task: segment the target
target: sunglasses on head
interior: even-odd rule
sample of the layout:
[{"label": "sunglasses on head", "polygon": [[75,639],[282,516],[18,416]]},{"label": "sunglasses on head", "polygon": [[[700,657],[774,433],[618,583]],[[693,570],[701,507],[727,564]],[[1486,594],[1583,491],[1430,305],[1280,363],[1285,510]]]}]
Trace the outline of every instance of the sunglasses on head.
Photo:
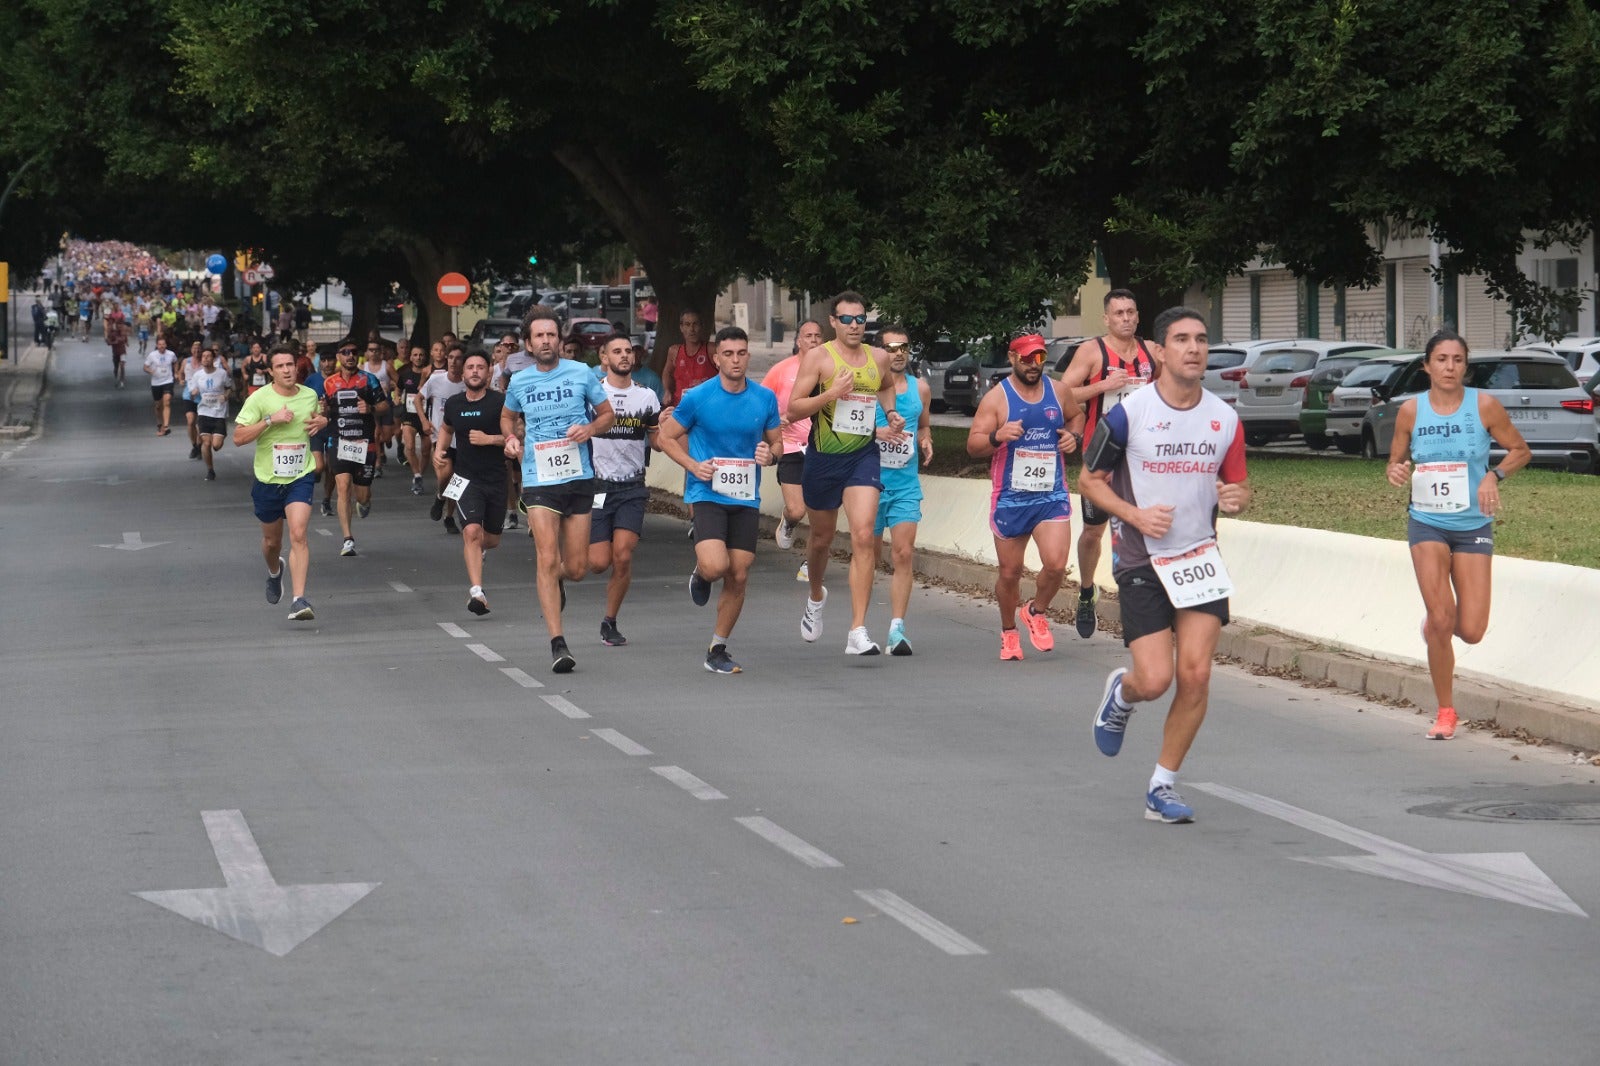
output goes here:
[{"label": "sunglasses on head", "polygon": [[865,324],[869,318],[865,313],[854,315],[836,315],[835,317],[840,323],[845,325],[858,324]]}]

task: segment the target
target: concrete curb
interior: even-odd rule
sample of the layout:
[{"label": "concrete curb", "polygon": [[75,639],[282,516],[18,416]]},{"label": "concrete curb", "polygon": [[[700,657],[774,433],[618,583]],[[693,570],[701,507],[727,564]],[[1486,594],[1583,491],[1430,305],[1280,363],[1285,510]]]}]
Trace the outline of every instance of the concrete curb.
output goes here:
[{"label": "concrete curb", "polygon": [[[1304,641],[1243,618],[1235,618],[1222,632],[1216,655],[1219,661],[1234,661],[1288,678],[1323,684],[1376,699],[1428,708],[1434,703],[1432,684],[1426,668],[1382,661]],[[1565,705],[1507,686],[1498,686],[1458,677],[1454,685],[1456,710],[1463,721],[1492,721],[1500,730],[1525,731],[1531,737],[1568,745],[1586,752],[1600,751],[1600,715],[1580,707]],[[918,548],[915,554],[915,569],[918,577],[981,593],[993,587],[994,569],[989,565]],[[1120,626],[1116,596],[1102,591],[1096,611],[1102,625]],[[687,515],[681,497],[654,487],[651,500],[659,509]],[[851,547],[848,534],[835,534],[834,551],[848,553]],[[762,531],[770,537],[778,522],[771,515],[761,515]],[[1079,586],[1066,582],[1057,602],[1068,602]],[[803,544],[810,529],[804,525],[797,530],[796,545]]]},{"label": "concrete curb", "polygon": [[31,344],[21,355],[14,366],[6,367],[0,374],[0,418],[0,441],[19,441],[36,435],[39,428],[41,408],[48,381],[48,373],[51,353]]}]

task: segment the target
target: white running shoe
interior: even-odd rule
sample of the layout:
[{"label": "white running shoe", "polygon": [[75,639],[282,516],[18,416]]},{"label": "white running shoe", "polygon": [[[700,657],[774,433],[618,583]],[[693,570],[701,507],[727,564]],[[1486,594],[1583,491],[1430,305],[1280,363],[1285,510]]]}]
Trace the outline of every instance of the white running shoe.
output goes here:
[{"label": "white running shoe", "polygon": [[823,629],[822,611],[827,599],[827,591],[825,586],[822,591],[822,599],[818,601],[808,599],[801,623],[801,636],[807,642],[814,642],[821,636]]},{"label": "white running shoe", "polygon": [[775,532],[775,540],[778,547],[788,550],[793,547],[797,523],[790,523],[785,517],[780,517],[780,521]]},{"label": "white running shoe", "polygon": [[808,561],[802,563],[796,574],[796,578],[797,582],[808,583],[809,579]]},{"label": "white running shoe", "polygon": [[846,654],[853,655],[875,656],[880,654],[880,646],[871,640],[868,629],[864,626],[851,629],[847,637]]}]

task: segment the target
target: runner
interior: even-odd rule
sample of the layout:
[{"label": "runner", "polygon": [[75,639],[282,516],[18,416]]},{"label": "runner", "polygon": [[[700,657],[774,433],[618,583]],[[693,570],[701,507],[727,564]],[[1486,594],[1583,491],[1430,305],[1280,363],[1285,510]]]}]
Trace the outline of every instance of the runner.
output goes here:
[{"label": "runner", "polygon": [[267,385],[270,379],[268,360],[260,341],[255,341],[249,344],[248,354],[241,362],[240,369],[247,398],[258,389]]},{"label": "runner", "polygon": [[1060,457],[1079,449],[1084,416],[1069,387],[1044,376],[1045,340],[1036,333],[1015,338],[1008,347],[1012,373],[982,398],[966,443],[969,456],[991,459],[991,523],[998,565],[995,592],[1001,618],[1001,661],[1021,661],[1024,657],[1016,625],[1026,550],[1031,539],[1041,561],[1033,598],[1021,610],[1031,644],[1042,653],[1055,648],[1047,611],[1065,576],[1071,548],[1071,504]]},{"label": "runner", "polygon": [[143,366],[150,378],[150,382],[154,413],[157,425],[156,435],[163,436],[170,434],[169,428],[175,368],[177,356],[168,348],[164,337],[159,337],[155,348],[144,359]]},{"label": "runner", "polygon": [[125,384],[125,357],[127,352],[129,327],[125,317],[118,309],[105,319],[105,329],[106,341],[110,348],[113,361],[114,377],[120,389]]},{"label": "runner", "polygon": [[197,409],[196,398],[191,392],[189,378],[201,370],[202,343],[196,340],[190,344],[189,354],[177,364],[175,387],[177,394],[177,405],[185,418],[187,434],[191,443],[190,460],[200,460],[202,456],[197,424]]},{"label": "runner", "polygon": [[905,375],[910,356],[909,334],[901,327],[888,325],[880,330],[879,339],[889,358],[889,380],[896,396],[896,408],[907,429],[890,430],[884,409],[876,408],[877,438],[883,487],[874,527],[874,559],[881,559],[885,532],[889,534],[893,573],[891,583],[891,619],[887,641],[891,656],[912,656],[913,650],[904,628],[913,584],[915,543],[923,496],[918,465],[930,463],[933,457],[930,388],[927,382]]},{"label": "runner", "polygon": [[759,466],[774,466],[782,452],[782,430],[776,395],[746,378],[749,356],[748,336],[738,327],[725,327],[716,334],[714,355],[718,376],[681,394],[659,437],[661,450],[686,470],[684,501],[695,505],[693,522],[696,562],[689,584],[691,598],[698,607],[709,601],[712,582],[722,580],[715,626],[704,662],[705,670],[720,674],[742,673],[742,668],[728,653],[728,643],[743,607],[749,569],[754,561],[759,527]]},{"label": "runner", "polygon": [[[494,387],[503,393],[511,377],[517,372],[534,364],[534,357],[522,341],[520,333],[507,332],[496,347],[499,354]],[[521,484],[521,464],[506,457],[504,464],[506,475],[506,500],[520,502]],[[518,528],[519,522],[517,510],[513,508],[507,511],[504,524],[505,528]]]},{"label": "runner", "polygon": [[[393,352],[393,345],[389,342],[380,340],[367,343],[362,369],[377,382],[386,398],[392,393],[392,373],[390,356]],[[393,405],[386,405],[384,411],[378,415],[375,430],[375,440],[377,447],[377,457],[373,476],[381,479],[387,460],[387,449],[395,434],[396,427]]]},{"label": "runner", "polygon": [[187,384],[195,403],[197,414],[197,431],[201,452],[206,468],[205,481],[217,480],[214,465],[214,452],[223,446],[232,384],[231,375],[217,364],[215,348],[207,346],[200,350],[200,367],[188,375]]},{"label": "runner", "polygon": [[604,388],[585,365],[559,357],[559,331],[554,311],[536,304],[524,318],[524,333],[536,363],[511,377],[500,421],[507,455],[522,462],[522,495],[536,549],[538,597],[551,642],[552,670],[556,673],[572,672],[576,664],[563,636],[561,614],[565,598],[562,579],[578,581],[586,574],[594,473],[587,441],[611,427],[614,416]]},{"label": "runner", "polygon": [[420,390],[428,372],[426,353],[420,346],[409,349],[409,360],[395,378],[395,398],[399,414],[398,419],[400,431],[401,452],[412,473],[411,493],[416,496],[423,496],[423,433],[418,415]]},{"label": "runner", "polygon": [[1208,353],[1207,327],[1200,312],[1177,306],[1156,316],[1151,347],[1161,371],[1152,388],[1142,389],[1103,416],[1088,449],[1080,485],[1084,498],[1109,515],[1124,642],[1132,655],[1132,668],[1111,671],[1094,720],[1095,744],[1105,756],[1119,753],[1134,705],[1159,699],[1177,679],[1159,757],[1147,789],[1145,818],[1170,823],[1191,823],[1195,814],[1175,790],[1176,777],[1206,715],[1212,661],[1222,625],[1228,622],[1232,584],[1216,544],[1215,515],[1240,513],[1249,503],[1243,433],[1237,414],[1228,404],[1202,387]]},{"label": "runner", "polygon": [[[332,466],[335,436],[331,427],[325,427],[322,432],[311,437],[311,448],[316,467],[315,472],[322,483],[323,497],[321,504],[321,514],[325,517],[334,517],[335,512],[332,500],[334,489],[334,479]],[[337,356],[333,351],[318,354],[318,369],[308,376],[305,385],[320,397],[325,394],[325,380],[336,371]]]},{"label": "runner", "polygon": [[627,644],[616,622],[631,582],[633,554],[641,537],[649,491],[645,479],[649,449],[656,442],[661,404],[653,390],[633,380],[634,352],[629,336],[613,332],[602,341],[599,357],[605,376],[602,383],[616,420],[609,429],[594,438],[592,445],[596,478],[588,554],[590,571],[596,575],[611,569],[606,591],[606,609],[600,625],[601,642],[610,647]]},{"label": "runner", "polygon": [[665,384],[669,395],[662,401],[668,409],[675,404],[686,390],[716,375],[718,371],[712,359],[712,351],[707,343],[700,314],[693,310],[685,310],[680,314],[679,325],[682,341],[669,348],[665,364],[667,371]]},{"label": "runner", "polygon": [[[422,400],[418,414],[424,435],[436,442],[440,431],[446,400],[465,391],[463,354],[459,345],[449,351],[444,372],[431,372],[423,383],[420,393]],[[429,516],[435,522],[443,518],[446,532],[453,535],[459,532],[455,522],[454,508],[447,511],[447,501],[443,494],[453,473],[451,463],[454,454],[446,448],[443,462],[439,459],[440,453],[436,443],[430,447],[436,479],[435,499],[430,507]]]},{"label": "runner", "polygon": [[888,354],[862,344],[867,318],[865,297],[847,290],[832,299],[830,321],[837,338],[802,355],[789,402],[790,419],[812,418],[811,434],[803,471],[803,498],[810,515],[811,532],[808,541],[809,598],[801,622],[802,639],[812,643],[821,635],[827,591],[823,584],[841,505],[847,513],[852,549],[849,577],[853,613],[845,653],[876,656],[881,650],[867,632],[866,617],[876,568],[872,530],[881,497],[880,464],[874,429],[874,403],[888,411],[888,428],[899,432],[904,426],[888,376]]},{"label": "runner", "polygon": [[[465,564],[469,581],[468,610],[477,615],[487,615],[490,610],[482,587],[485,553],[499,545],[506,506],[503,466],[506,438],[501,432],[502,394],[487,390],[491,368],[488,354],[477,352],[463,358],[463,391],[448,397],[444,402],[438,439],[433,448],[437,464],[449,463],[452,474],[446,493],[460,519]],[[423,353],[419,347],[412,353],[419,358]]]},{"label": "runner", "polygon": [[[1061,380],[1073,390],[1073,397],[1086,411],[1085,439],[1091,439],[1102,415],[1155,378],[1158,369],[1143,341],[1135,335],[1139,321],[1136,298],[1129,289],[1111,289],[1103,299],[1104,316],[1109,333],[1079,345]],[[1085,499],[1083,509],[1083,527],[1077,542],[1080,588],[1074,625],[1080,637],[1087,639],[1095,633],[1097,588],[1095,581],[1108,516]]]},{"label": "runner", "polygon": [[347,342],[339,347],[339,369],[323,383],[324,410],[331,421],[335,438],[333,469],[337,499],[337,513],[343,539],[340,555],[348,558],[358,555],[352,529],[352,502],[363,520],[371,513],[371,489],[377,453],[375,441],[377,416],[389,406],[381,387],[372,376],[360,368],[356,347]]},{"label": "runner", "polygon": [[[811,419],[790,419],[788,409],[794,379],[804,355],[822,344],[821,324],[809,320],[801,324],[797,332],[795,353],[775,364],[762,379],[762,383],[778,396],[783,424],[783,454],[778,465],[777,477],[784,506],[774,538],[779,547],[787,550],[793,547],[795,531],[806,513],[801,482],[808,439],[811,431]],[[796,580],[808,581],[808,565],[803,561]]]},{"label": "runner", "polygon": [[[1532,452],[1498,400],[1476,388],[1463,387],[1469,370],[1467,344],[1455,330],[1444,328],[1427,340],[1423,365],[1430,380],[1429,391],[1404,402],[1396,416],[1387,477],[1393,487],[1410,489],[1408,540],[1416,578],[1427,611],[1421,627],[1439,710],[1426,738],[1452,740],[1458,720],[1453,705],[1454,637],[1472,646],[1483,639],[1489,620],[1495,518],[1500,511],[1499,483],[1531,461]],[[1507,453],[1491,472],[1488,466],[1492,442]]]},{"label": "runner", "polygon": [[272,352],[272,384],[247,398],[237,418],[233,439],[236,446],[255,444],[253,500],[255,513],[262,526],[262,552],[267,567],[266,600],[275,605],[281,598],[284,561],[281,554],[285,521],[289,526],[290,549],[288,561],[293,597],[289,619],[308,622],[315,614],[305,594],[309,563],[308,527],[315,484],[308,439],[325,429],[328,419],[321,413],[317,394],[294,381],[294,350],[283,345]]}]

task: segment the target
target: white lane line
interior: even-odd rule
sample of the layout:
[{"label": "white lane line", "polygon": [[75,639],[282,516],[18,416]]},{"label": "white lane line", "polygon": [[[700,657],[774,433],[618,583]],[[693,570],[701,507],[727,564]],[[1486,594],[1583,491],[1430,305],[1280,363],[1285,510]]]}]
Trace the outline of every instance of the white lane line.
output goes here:
[{"label": "white lane line", "polygon": [[613,729],[605,728],[592,728],[589,733],[610,744],[626,755],[636,756],[653,754],[653,752]]},{"label": "white lane line", "polygon": [[524,688],[543,688],[542,683],[535,679],[519,668],[511,667],[502,667],[500,672]]},{"label": "white lane line", "polygon": [[439,622],[438,625],[447,635],[460,639],[468,638],[471,635],[455,623],[447,622]]},{"label": "white lane line", "polygon": [[651,768],[652,771],[688,792],[698,800],[718,800],[727,799],[726,795],[700,778],[677,766],[659,766]]},{"label": "white lane line", "polygon": [[324,536],[332,536],[332,532],[328,529],[319,527],[316,530],[317,533]]},{"label": "white lane line", "polygon": [[765,817],[737,817],[735,821],[744,826],[812,868],[838,868],[843,866],[838,860],[777,825]]},{"label": "white lane line", "polygon": [[1182,1066],[1181,1062],[1100,1018],[1052,988],[1012,990],[1009,994],[1121,1066]]},{"label": "white lane line", "polygon": [[481,643],[466,644],[466,648],[486,662],[493,663],[505,661],[504,657],[500,655]]},{"label": "white lane line", "polygon": [[390,581],[389,584],[397,593],[409,593],[414,590],[403,583],[395,581]]},{"label": "white lane line", "polygon": [[856,890],[857,896],[948,954],[958,956],[988,954],[985,949],[890,891],[880,889],[876,890]]},{"label": "white lane line", "polygon": [[589,714],[559,695],[544,695],[540,698],[553,708],[565,716],[572,719],[587,719],[591,717]]}]

